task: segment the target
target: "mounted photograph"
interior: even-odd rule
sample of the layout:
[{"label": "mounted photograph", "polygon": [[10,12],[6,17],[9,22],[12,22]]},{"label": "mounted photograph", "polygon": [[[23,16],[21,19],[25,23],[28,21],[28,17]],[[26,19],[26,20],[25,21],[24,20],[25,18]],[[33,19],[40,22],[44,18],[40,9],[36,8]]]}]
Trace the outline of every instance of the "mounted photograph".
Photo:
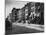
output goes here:
[{"label": "mounted photograph", "polygon": [[14,34],[27,34],[31,33],[29,34],[34,33],[44,33],[44,2],[34,2],[26,1],[22,1],[10,0],[5,0],[5,35]]}]

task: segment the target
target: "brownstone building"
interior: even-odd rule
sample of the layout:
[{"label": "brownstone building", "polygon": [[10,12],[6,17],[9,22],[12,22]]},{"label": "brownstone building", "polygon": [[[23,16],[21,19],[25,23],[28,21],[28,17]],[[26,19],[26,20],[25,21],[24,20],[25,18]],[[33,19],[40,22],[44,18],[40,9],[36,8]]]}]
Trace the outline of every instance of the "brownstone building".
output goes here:
[{"label": "brownstone building", "polygon": [[[12,9],[12,22],[23,22],[26,23],[26,22],[29,22],[29,23],[41,24],[41,23],[39,23],[40,22],[40,20],[44,18],[44,16],[42,16],[44,13],[43,12],[44,11],[44,4],[43,3],[35,3],[35,2],[30,2],[26,4],[23,8],[19,9],[14,8]],[[41,15],[41,13],[43,14]],[[43,20],[42,21],[43,21]],[[44,23],[44,22],[43,22]]]}]

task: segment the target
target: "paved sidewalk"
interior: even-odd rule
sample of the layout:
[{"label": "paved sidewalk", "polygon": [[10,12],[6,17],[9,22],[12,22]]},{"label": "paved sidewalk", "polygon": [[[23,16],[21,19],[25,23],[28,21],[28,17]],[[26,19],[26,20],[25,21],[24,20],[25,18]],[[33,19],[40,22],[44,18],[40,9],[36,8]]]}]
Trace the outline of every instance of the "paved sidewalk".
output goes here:
[{"label": "paved sidewalk", "polygon": [[42,25],[32,24],[24,23],[26,24],[20,23],[13,23],[13,25],[23,26],[28,28],[37,30],[42,31],[44,31],[44,25]]}]

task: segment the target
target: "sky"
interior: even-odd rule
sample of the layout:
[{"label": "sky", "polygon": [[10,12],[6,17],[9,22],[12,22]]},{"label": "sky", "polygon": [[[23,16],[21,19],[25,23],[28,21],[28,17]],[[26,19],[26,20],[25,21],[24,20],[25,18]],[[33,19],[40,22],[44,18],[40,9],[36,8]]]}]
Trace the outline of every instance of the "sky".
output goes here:
[{"label": "sky", "polygon": [[6,18],[9,14],[10,12],[11,14],[12,9],[15,8],[20,8],[25,7],[23,6],[29,2],[24,1],[26,2],[22,1],[18,1],[14,0],[5,0],[5,4],[6,8],[5,6],[6,10],[6,16],[5,16]]}]

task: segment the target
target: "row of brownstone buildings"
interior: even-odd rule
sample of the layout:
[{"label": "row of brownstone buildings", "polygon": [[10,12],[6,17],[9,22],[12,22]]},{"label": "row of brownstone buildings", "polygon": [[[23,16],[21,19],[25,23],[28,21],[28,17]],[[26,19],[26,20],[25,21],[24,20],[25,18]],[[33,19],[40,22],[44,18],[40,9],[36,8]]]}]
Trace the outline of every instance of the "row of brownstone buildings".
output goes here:
[{"label": "row of brownstone buildings", "polygon": [[44,3],[35,2],[37,3],[33,2],[30,2],[26,4],[23,8],[19,9],[14,8],[12,9],[12,13],[10,15],[10,21],[13,22],[19,22],[17,23],[21,22],[26,23],[26,22],[31,23],[44,24]]}]

